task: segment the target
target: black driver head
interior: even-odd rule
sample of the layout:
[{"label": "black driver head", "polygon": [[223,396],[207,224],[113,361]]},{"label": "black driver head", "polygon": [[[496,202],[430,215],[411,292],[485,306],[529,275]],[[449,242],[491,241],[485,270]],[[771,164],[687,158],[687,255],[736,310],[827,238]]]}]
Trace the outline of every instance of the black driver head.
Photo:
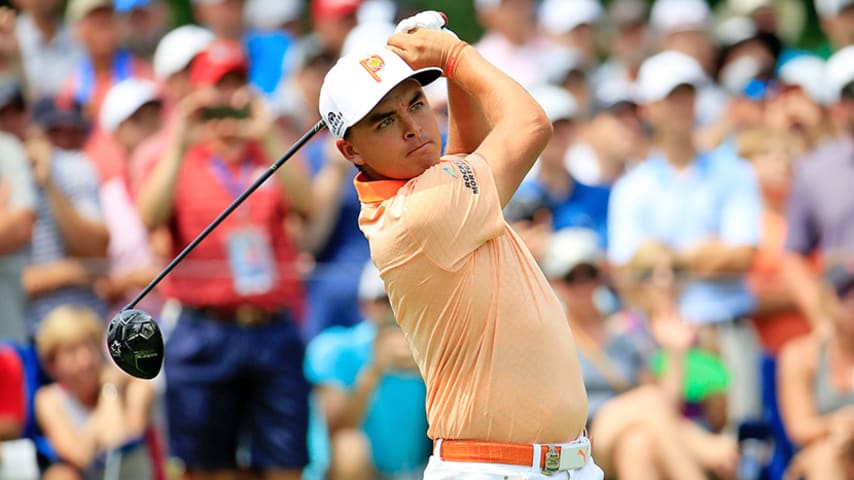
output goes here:
[{"label": "black driver head", "polygon": [[145,379],[153,379],[160,371],[164,357],[164,345],[161,331],[155,320],[147,313],[141,310],[130,309],[121,311],[110,322],[107,332],[107,347],[114,362],[125,372],[135,377]]}]

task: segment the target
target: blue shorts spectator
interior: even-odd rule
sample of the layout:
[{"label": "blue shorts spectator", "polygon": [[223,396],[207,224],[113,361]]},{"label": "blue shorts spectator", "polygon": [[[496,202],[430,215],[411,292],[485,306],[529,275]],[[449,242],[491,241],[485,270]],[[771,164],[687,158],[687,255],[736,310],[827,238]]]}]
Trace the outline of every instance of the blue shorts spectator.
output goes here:
[{"label": "blue shorts spectator", "polygon": [[308,463],[307,440],[309,387],[302,370],[304,347],[297,327],[287,312],[280,313],[270,323],[250,327],[221,321],[204,309],[184,308],[166,346],[165,372],[167,380],[166,400],[169,438],[172,454],[183,461],[189,469],[214,470],[236,468],[238,447],[242,438],[251,438],[249,465],[240,466],[265,470],[302,468]]}]

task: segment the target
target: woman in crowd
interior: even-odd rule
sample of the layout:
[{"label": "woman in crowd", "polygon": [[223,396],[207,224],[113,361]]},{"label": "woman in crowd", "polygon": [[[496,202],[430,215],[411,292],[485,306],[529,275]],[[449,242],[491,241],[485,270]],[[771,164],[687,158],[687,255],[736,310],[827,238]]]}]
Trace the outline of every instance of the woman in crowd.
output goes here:
[{"label": "woman in crowd", "polygon": [[93,311],[79,307],[61,306],[49,313],[42,324],[36,338],[38,353],[45,368],[56,383],[43,387],[36,393],[35,412],[38,423],[60,459],[48,468],[43,476],[45,480],[135,479],[144,480],[153,478],[153,465],[144,438],[149,426],[149,413],[154,392],[150,382],[129,377],[105,361],[102,344],[103,334],[102,322]]},{"label": "woman in crowd", "polygon": [[682,366],[677,365],[694,339],[693,331],[680,325],[676,316],[663,320],[662,330],[673,330],[666,347],[673,361],[665,378],[655,382],[643,344],[647,341],[646,335],[625,328],[615,317],[609,318],[604,314],[612,305],[601,268],[602,254],[597,246],[595,233],[585,229],[565,229],[554,234],[547,245],[542,267],[567,309],[567,313],[578,348],[582,372],[588,393],[590,435],[595,438],[593,454],[608,476],[621,479],[654,479],[659,478],[704,479],[707,472],[714,472],[725,479],[731,476],[737,463],[737,447],[734,439],[710,433],[680,415]]}]

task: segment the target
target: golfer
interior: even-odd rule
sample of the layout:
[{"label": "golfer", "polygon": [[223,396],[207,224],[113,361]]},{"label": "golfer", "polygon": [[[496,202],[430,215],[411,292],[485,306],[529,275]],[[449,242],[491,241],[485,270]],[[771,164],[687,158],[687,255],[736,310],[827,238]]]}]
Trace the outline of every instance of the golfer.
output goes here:
[{"label": "golfer", "polygon": [[[434,449],[424,479],[570,478],[575,480],[602,479],[602,474],[591,458],[589,441],[584,435],[587,401],[571,332],[562,307],[529,251],[503,218],[502,210],[550,138],[551,126],[540,106],[514,81],[482,58],[476,50],[446,31],[418,28],[390,36],[385,49],[342,57],[324,79],[319,102],[321,115],[337,140],[337,149],[361,170],[354,182],[361,202],[360,227],[369,241],[372,257],[381,274],[393,308],[427,386],[428,435],[434,440]],[[450,119],[446,153],[443,158],[439,127],[421,88],[443,74],[448,80]]]}]

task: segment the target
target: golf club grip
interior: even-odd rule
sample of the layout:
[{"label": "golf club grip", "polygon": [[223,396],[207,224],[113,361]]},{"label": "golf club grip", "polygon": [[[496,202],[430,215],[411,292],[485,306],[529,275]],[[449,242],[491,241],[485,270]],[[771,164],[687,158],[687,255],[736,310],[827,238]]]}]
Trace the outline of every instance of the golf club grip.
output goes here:
[{"label": "golf club grip", "polygon": [[152,290],[203,240],[249,196],[258,188],[304,145],[317,133],[326,126],[324,121],[320,120],[300,138],[275,162],[220,214],[198,235],[122,310],[132,309]]}]

